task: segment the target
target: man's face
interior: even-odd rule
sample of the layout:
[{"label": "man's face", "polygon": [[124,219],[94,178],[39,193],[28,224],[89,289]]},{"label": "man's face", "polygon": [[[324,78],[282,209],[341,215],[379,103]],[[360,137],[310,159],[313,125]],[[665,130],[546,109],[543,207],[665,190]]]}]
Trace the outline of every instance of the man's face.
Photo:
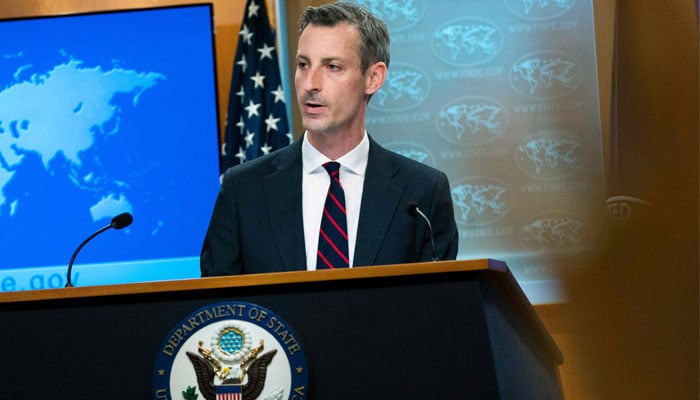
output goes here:
[{"label": "man's face", "polygon": [[368,88],[368,74],[362,74],[360,70],[359,43],[359,34],[356,28],[344,23],[333,27],[308,25],[300,35],[296,61],[295,86],[304,128],[312,134],[341,134],[364,129],[364,119],[367,102],[367,95],[376,90]]}]

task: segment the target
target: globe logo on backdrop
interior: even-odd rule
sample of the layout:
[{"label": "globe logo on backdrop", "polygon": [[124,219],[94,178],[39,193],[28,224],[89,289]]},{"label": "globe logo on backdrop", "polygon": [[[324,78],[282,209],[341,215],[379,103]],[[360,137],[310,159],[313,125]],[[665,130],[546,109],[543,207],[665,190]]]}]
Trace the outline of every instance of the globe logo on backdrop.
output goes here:
[{"label": "globe logo on backdrop", "polygon": [[448,64],[462,66],[467,66],[482,63],[491,59],[501,52],[503,41],[503,35],[496,25],[486,20],[475,18],[463,18],[448,22],[440,27],[433,33],[432,42],[432,48],[435,55],[441,60]]},{"label": "globe logo on backdrop", "polygon": [[528,175],[540,179],[557,179],[566,177],[580,169],[587,157],[587,148],[578,140],[563,137],[554,132],[540,132],[529,137],[519,144],[516,153],[516,161],[519,168]]},{"label": "globe logo on backdrop", "polygon": [[455,217],[458,223],[466,225],[484,225],[492,223],[506,215],[513,205],[512,192],[504,183],[494,179],[484,178],[477,178],[459,182],[452,189],[451,194],[455,209]]},{"label": "globe logo on backdrop", "polygon": [[370,107],[382,111],[402,111],[413,107],[424,101],[427,97],[430,90],[430,82],[426,73],[413,66],[404,64],[396,63],[388,72],[386,80],[383,86],[373,97]]},{"label": "globe logo on backdrop", "polygon": [[506,0],[506,4],[509,10],[518,16],[527,19],[543,19],[557,17],[567,12],[573,7],[577,0]]},{"label": "globe logo on backdrop", "polygon": [[508,124],[508,116],[504,107],[495,100],[481,97],[464,97],[452,101],[440,109],[437,116],[437,128],[442,137],[455,144],[466,144],[470,145],[484,143],[499,137],[505,130]]},{"label": "globe logo on backdrop", "polygon": [[551,99],[565,95],[577,88],[582,78],[582,67],[573,57],[563,53],[551,51],[543,51],[526,55],[515,62],[510,71],[510,81],[514,90],[526,97],[540,100]]},{"label": "globe logo on backdrop", "polygon": [[427,165],[434,166],[436,165],[435,159],[430,151],[424,147],[411,142],[393,142],[385,145],[386,148],[404,156]]},{"label": "globe logo on backdrop", "polygon": [[572,213],[563,211],[551,211],[538,216],[520,228],[519,241],[523,249],[529,251],[536,251],[569,250],[582,247],[585,243],[584,234],[585,224],[579,217]]},{"label": "globe logo on backdrop", "polygon": [[354,0],[346,2],[353,3],[364,7],[368,9],[376,16],[384,21],[391,32],[396,32],[405,30],[416,24],[422,17],[425,11],[425,2],[421,0]]}]

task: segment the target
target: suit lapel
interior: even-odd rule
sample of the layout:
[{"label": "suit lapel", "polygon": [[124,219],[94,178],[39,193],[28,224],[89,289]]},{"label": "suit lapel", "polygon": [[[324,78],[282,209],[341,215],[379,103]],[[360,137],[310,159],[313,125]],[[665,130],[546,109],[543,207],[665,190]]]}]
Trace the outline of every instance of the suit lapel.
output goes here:
[{"label": "suit lapel", "polygon": [[[274,155],[273,165],[276,171],[264,178],[266,209],[269,216],[274,238],[270,238],[278,247],[283,260],[285,270],[304,270],[306,266],[302,208],[302,166],[300,141],[296,141]],[[264,221],[262,215],[260,221]],[[273,245],[272,241],[269,246]]]},{"label": "suit lapel", "polygon": [[388,152],[370,138],[370,147],[363,190],[361,210],[360,214],[354,260],[354,265],[373,265],[394,214],[404,191],[405,183],[394,177],[399,168]]}]

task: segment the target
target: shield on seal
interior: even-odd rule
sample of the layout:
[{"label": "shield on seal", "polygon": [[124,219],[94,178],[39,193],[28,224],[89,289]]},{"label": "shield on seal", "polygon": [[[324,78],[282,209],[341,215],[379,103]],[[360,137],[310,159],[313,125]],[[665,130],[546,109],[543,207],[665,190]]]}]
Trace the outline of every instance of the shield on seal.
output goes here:
[{"label": "shield on seal", "polygon": [[220,385],[216,386],[216,400],[242,400],[242,385],[236,384],[230,385]]}]

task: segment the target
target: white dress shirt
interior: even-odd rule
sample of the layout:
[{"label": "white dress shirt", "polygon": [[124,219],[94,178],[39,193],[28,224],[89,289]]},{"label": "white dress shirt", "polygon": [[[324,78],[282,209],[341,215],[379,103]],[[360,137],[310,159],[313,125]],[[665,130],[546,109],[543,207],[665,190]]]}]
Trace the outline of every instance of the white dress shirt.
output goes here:
[{"label": "white dress shirt", "polygon": [[369,151],[369,141],[366,131],[363,139],[353,150],[336,160],[330,160],[311,145],[304,136],[302,143],[303,176],[302,181],[302,201],[307,270],[316,270],[316,264],[319,233],[324,205],[330,183],[330,177],[322,164],[329,161],[338,161],[341,165],[339,174],[345,195],[348,236],[349,264],[352,268],[354,256],[363,186]]}]

